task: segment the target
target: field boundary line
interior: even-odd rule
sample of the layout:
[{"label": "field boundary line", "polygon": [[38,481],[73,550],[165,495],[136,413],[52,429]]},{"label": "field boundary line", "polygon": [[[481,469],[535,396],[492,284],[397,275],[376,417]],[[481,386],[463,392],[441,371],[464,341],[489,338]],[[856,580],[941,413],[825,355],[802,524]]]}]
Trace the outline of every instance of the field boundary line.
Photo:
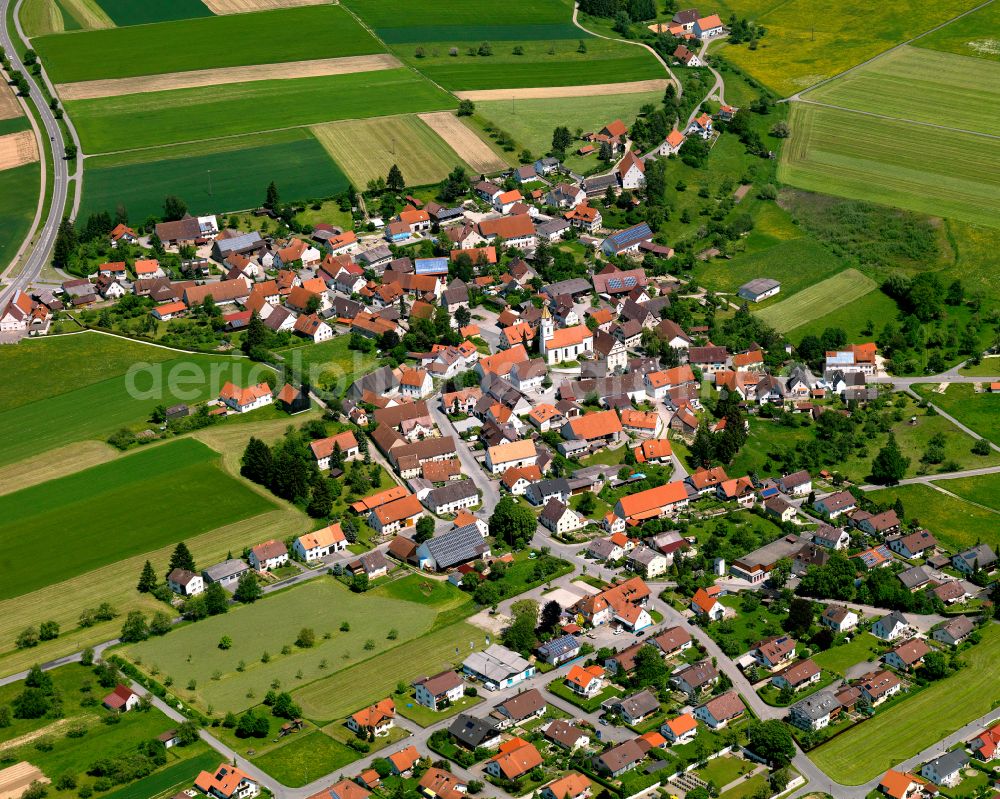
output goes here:
[{"label": "field boundary line", "polygon": [[828,103],[800,98],[797,102],[802,104],[835,110],[886,120],[921,126],[944,131],[961,133],[974,136],[996,140],[1000,140],[1000,135],[981,132],[939,124],[915,120],[867,111],[860,110]]},{"label": "field boundary line", "polygon": [[934,489],[954,499],[971,505],[995,514],[996,515],[1000,515],[1000,511],[972,500],[967,499],[951,492],[933,482],[927,483]]},{"label": "field boundary line", "polygon": [[995,0],[984,0],[986,1],[957,15],[939,24],[885,50],[841,72],[820,81],[785,98],[778,100],[778,102],[788,102],[803,101],[801,96],[821,86],[822,86],[880,59],[899,48],[906,46],[955,22],[992,4]]}]

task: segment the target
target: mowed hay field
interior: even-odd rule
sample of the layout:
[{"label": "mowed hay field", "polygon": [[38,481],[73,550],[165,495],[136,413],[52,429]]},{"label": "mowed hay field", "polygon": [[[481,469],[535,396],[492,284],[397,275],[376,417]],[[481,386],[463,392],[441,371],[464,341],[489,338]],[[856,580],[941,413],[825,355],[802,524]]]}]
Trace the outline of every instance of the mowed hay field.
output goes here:
[{"label": "mowed hay field", "polygon": [[914,41],[914,46],[996,61],[1000,61],[1000,7],[994,2],[938,30]]},{"label": "mowed hay field", "polygon": [[38,37],[32,43],[45,63],[50,78],[56,83],[126,77],[204,69],[360,55],[384,51],[380,44],[339,5],[324,5],[218,17],[213,16],[131,27]]},{"label": "mowed hay field", "polygon": [[28,231],[36,210],[41,179],[40,164],[33,163],[11,169],[0,171],[0,264],[5,265],[13,258]]},{"label": "mowed hay field", "polygon": [[552,130],[556,127],[564,124],[572,131],[579,128],[585,131],[595,131],[618,117],[630,127],[644,104],[662,102],[663,93],[641,93],[612,96],[557,98],[541,100],[489,101],[477,102],[475,120],[488,122],[511,135],[520,148],[527,148],[536,156],[547,152],[551,147]]},{"label": "mowed hay field", "polygon": [[140,0],[98,0],[100,6],[113,21],[116,26],[138,25],[212,16],[212,11],[200,0]]},{"label": "mowed hay field", "polygon": [[455,108],[457,100],[407,68],[283,81],[268,81],[70,102],[66,104],[88,152],[96,154],[322,123],[342,119],[357,119],[383,116],[389,113],[410,113]]},{"label": "mowed hay field", "polygon": [[901,47],[869,64],[805,94],[807,100],[914,121],[989,134],[1000,134],[1000,62],[987,62],[973,58],[911,47]]},{"label": "mowed hay field", "polygon": [[104,440],[121,427],[144,422],[156,406],[199,401],[217,396],[227,379],[242,385],[263,380],[270,370],[239,358],[187,355],[129,341],[126,347],[108,347],[105,342],[121,340],[95,333],[83,333],[41,341],[27,340],[15,347],[0,348],[0,369],[4,370],[9,388],[0,393],[0,465],[6,465],[73,442],[98,439]]},{"label": "mowed hay field", "polygon": [[121,156],[89,158],[81,214],[113,210],[121,202],[136,219],[162,213],[163,197],[171,194],[183,197],[192,213],[210,213],[255,208],[262,202],[264,187],[273,179],[284,197],[304,199],[336,195],[347,187],[348,179],[316,139],[306,129],[294,129],[275,133],[233,138],[147,151],[137,151]]},{"label": "mowed hay field", "polygon": [[[934,484],[970,502],[990,508],[1000,514],[1000,474],[994,473],[981,476],[938,481]],[[1000,535],[995,535],[991,537],[995,545],[1000,539]],[[1000,525],[1000,517],[996,523]]]},{"label": "mowed hay field", "polygon": [[[145,667],[154,666],[181,686],[195,679],[198,689],[182,695],[204,707],[210,704],[220,711],[237,711],[258,704],[276,678],[285,690],[330,676],[345,694],[353,690],[351,683],[335,676],[341,669],[389,652],[397,655],[397,680],[407,678],[399,666],[408,662],[398,651],[408,642],[429,632],[438,614],[433,606],[391,598],[376,592],[357,595],[335,580],[323,577],[278,593],[251,607],[239,607],[225,614],[179,630],[171,638],[154,639],[129,647],[125,654],[131,659],[140,658]],[[293,645],[302,627],[312,628],[316,635],[316,645],[304,650]],[[223,634],[232,637],[233,647],[222,651],[216,646]],[[267,664],[260,661],[265,650],[272,657]],[[289,655],[280,654],[285,645],[293,647]],[[347,632],[339,629],[344,621],[351,627]],[[392,629],[397,632],[394,641],[388,637]],[[211,678],[217,672],[223,673],[220,679]],[[241,661],[245,664],[242,672],[237,668]],[[373,643],[372,649],[364,648],[369,641]],[[456,590],[459,600],[467,599]]]},{"label": "mowed hay field", "polygon": [[370,180],[386,176],[393,163],[399,167],[408,185],[422,185],[441,181],[457,166],[468,167],[451,147],[420,119],[413,115],[407,115],[364,120],[350,120],[325,124],[313,128],[312,132],[327,151],[344,169],[355,186],[363,188]]},{"label": "mowed hay field", "polygon": [[21,7],[20,18],[26,35],[32,38],[38,36],[66,31],[90,30],[112,28],[115,24],[96,0],[25,0]]},{"label": "mowed hay field", "polygon": [[781,95],[787,96],[836,75],[977,5],[977,0],[948,0],[930,5],[920,0],[896,0],[892,3],[874,4],[861,0],[720,0],[716,9],[724,21],[732,14],[754,20],[765,27],[767,32],[754,51],[743,45],[724,48],[725,56]]},{"label": "mowed hay field", "polygon": [[[989,711],[1000,697],[1000,683],[996,679],[995,665],[1000,657],[1000,626],[993,624],[983,628],[982,642],[960,657],[969,666],[938,682],[880,714],[875,719],[860,723],[809,753],[809,757],[835,781],[852,785],[861,784],[908,758]],[[859,757],[858,752],[866,752],[866,757]]]},{"label": "mowed hay field", "polygon": [[793,135],[783,150],[777,176],[783,183],[817,192],[865,200],[994,227],[1000,225],[995,197],[1000,196],[1000,139],[929,128],[925,126],[846,111],[795,103],[789,123]]},{"label": "mowed hay field", "polygon": [[[5,576],[0,589],[0,599],[12,598],[76,576],[123,558],[154,549],[274,509],[276,505],[219,469],[218,454],[194,439],[182,439],[147,449],[110,462],[0,497],[0,560]],[[51,546],[51,535],[71,536],[73,547],[62,549]]]},{"label": "mowed hay field", "polygon": [[[171,543],[154,550],[116,560],[108,565],[11,599],[0,600],[0,676],[18,672],[37,662],[45,662],[116,637],[122,622],[122,617],[87,628],[78,627],[77,620],[83,608],[95,608],[103,602],[110,602],[123,617],[129,610],[161,611],[165,607],[150,596],[136,592],[137,576],[148,558],[162,575],[175,544]],[[278,505],[275,509],[184,539],[200,568],[212,564],[261,540],[261,530],[279,540],[314,528],[316,523],[295,507],[266,495]],[[251,434],[270,444],[280,438],[287,426],[286,418],[259,422],[244,418],[239,424],[215,426],[198,432],[193,436],[222,454],[221,465],[231,475],[238,474],[240,454]],[[60,638],[27,650],[16,650],[14,644],[17,634],[29,625],[36,626],[50,618],[61,625]],[[60,461],[47,477],[41,469],[35,469],[36,480],[50,479],[69,470],[73,464]],[[105,454],[103,460],[115,457],[111,452]],[[247,485],[253,490],[263,494],[263,490]]]},{"label": "mowed hay field", "polygon": [[847,269],[816,284],[803,289],[791,297],[756,312],[756,315],[780,332],[791,330],[818,316],[858,300],[876,288],[875,281],[855,269]]},{"label": "mowed hay field", "polygon": [[469,126],[462,122],[454,113],[445,111],[418,115],[420,119],[448,144],[476,173],[488,173],[503,170],[508,166],[507,162],[483,139]]}]

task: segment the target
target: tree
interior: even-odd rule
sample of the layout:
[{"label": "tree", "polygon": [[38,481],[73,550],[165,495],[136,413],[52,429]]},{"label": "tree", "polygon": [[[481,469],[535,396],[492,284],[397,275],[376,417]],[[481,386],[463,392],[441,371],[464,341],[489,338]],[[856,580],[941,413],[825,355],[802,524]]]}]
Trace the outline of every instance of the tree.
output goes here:
[{"label": "tree", "polygon": [[416,525],[414,540],[418,545],[430,539],[434,534],[435,524],[433,518],[425,515],[419,518]]},{"label": "tree", "polygon": [[294,719],[300,716],[301,710],[299,706],[295,703],[290,694],[286,692],[281,692],[275,698],[271,708],[272,715],[279,718]]},{"label": "tree", "polygon": [[790,558],[781,558],[775,565],[769,574],[769,581],[774,588],[780,589],[784,587],[791,574],[792,566],[792,562]]},{"label": "tree", "polygon": [[405,181],[401,171],[395,162],[389,169],[386,180],[386,185],[388,190],[397,193],[402,192],[405,187]]},{"label": "tree", "polygon": [[49,620],[41,623],[39,627],[39,637],[41,641],[53,640],[58,637],[60,627],[59,623],[53,620]]},{"label": "tree", "polygon": [[267,486],[271,484],[274,467],[274,459],[270,448],[261,440],[251,435],[241,460],[241,475],[258,484]]},{"label": "tree", "polygon": [[589,516],[596,510],[596,502],[593,493],[587,490],[582,496],[577,509],[579,513],[585,516]]},{"label": "tree", "polygon": [[700,424],[690,451],[693,465],[704,467],[709,466],[714,456],[715,444],[714,435],[709,429],[707,420],[704,418]]},{"label": "tree", "polygon": [[785,623],[786,628],[791,634],[802,635],[807,633],[813,622],[814,616],[814,608],[811,601],[799,598],[794,598],[789,605],[788,617]]},{"label": "tree", "polygon": [[562,608],[556,600],[551,600],[543,606],[539,626],[539,630],[546,633],[553,631],[558,624],[562,614]]},{"label": "tree", "polygon": [[271,210],[277,210],[280,204],[280,194],[274,181],[271,181],[266,188],[265,207]]},{"label": "tree", "polygon": [[246,738],[251,737],[258,738],[262,738],[266,737],[269,731],[269,724],[268,719],[264,716],[259,716],[252,711],[247,711],[238,719],[235,729],[235,735],[239,738]]},{"label": "tree", "polygon": [[257,601],[262,595],[262,591],[255,574],[249,571],[241,576],[234,594],[234,598],[239,602],[248,604]]},{"label": "tree", "polygon": [[172,629],[172,621],[169,615],[162,611],[157,611],[153,616],[149,623],[149,630],[150,634],[160,636],[164,635]]},{"label": "tree", "polygon": [[38,688],[26,687],[11,703],[14,717],[20,719],[35,719],[43,717],[48,712],[50,705],[50,698],[44,691]]},{"label": "tree", "polygon": [[149,637],[150,631],[144,614],[140,611],[129,612],[123,625],[119,636],[122,641],[127,643],[143,641]]},{"label": "tree", "polygon": [[196,722],[187,720],[178,725],[175,733],[179,746],[188,746],[199,740],[199,728]]},{"label": "tree", "polygon": [[245,333],[241,342],[241,348],[244,354],[250,355],[264,346],[268,336],[268,331],[256,310],[253,310],[252,314]]},{"label": "tree", "polygon": [[934,650],[924,656],[923,666],[919,673],[928,680],[937,680],[947,676],[949,669],[948,660],[944,653]]},{"label": "tree", "polygon": [[207,586],[204,594],[206,609],[209,615],[219,615],[227,612],[229,604],[229,597],[227,593],[220,583],[212,582]]},{"label": "tree", "polygon": [[567,126],[559,126],[554,129],[552,139],[552,149],[553,153],[563,156],[570,145],[572,141],[572,136]]},{"label": "tree", "polygon": [[459,103],[457,112],[458,116],[471,116],[475,110],[475,106],[473,100],[463,99]]},{"label": "tree", "polygon": [[503,640],[505,645],[512,650],[524,653],[529,653],[535,644],[535,628],[538,617],[538,607],[537,602],[530,600],[519,600],[512,605],[511,610],[514,620],[504,633]]},{"label": "tree", "polygon": [[151,562],[147,559],[141,573],[137,586],[137,590],[141,593],[150,593],[156,588],[158,581],[156,574],[152,566]]},{"label": "tree", "polygon": [[15,646],[19,649],[31,648],[38,645],[39,637],[38,631],[34,626],[29,626],[19,633],[15,641]]},{"label": "tree", "polygon": [[756,754],[772,763],[782,766],[787,766],[795,755],[795,745],[788,727],[781,721],[773,719],[766,721],[751,721],[748,727],[748,748]]},{"label": "tree", "polygon": [[496,506],[490,520],[490,530],[495,537],[515,549],[519,549],[525,546],[531,539],[535,532],[537,524],[534,514],[526,507],[519,504],[510,496],[504,496]]},{"label": "tree", "polygon": [[183,569],[188,571],[195,572],[196,568],[195,562],[190,552],[185,543],[181,541],[176,546],[171,556],[168,567],[168,574],[175,569]]},{"label": "tree", "polygon": [[53,264],[58,267],[62,268],[68,265],[71,257],[79,243],[78,237],[72,222],[67,218],[64,217],[60,223],[53,251]]},{"label": "tree", "polygon": [[886,444],[878,453],[872,463],[872,481],[878,484],[887,485],[896,485],[903,478],[910,463],[910,459],[904,456],[900,450],[894,435],[890,433]]},{"label": "tree", "polygon": [[46,672],[42,670],[38,664],[34,664],[29,670],[24,682],[26,687],[37,688],[48,694],[52,694],[53,690],[53,685],[51,676]]},{"label": "tree", "polygon": [[174,221],[182,219],[187,211],[187,206],[185,200],[173,195],[168,195],[164,200],[164,221]]},{"label": "tree", "polygon": [[660,686],[664,684],[669,673],[669,669],[659,650],[649,644],[640,648],[635,657],[634,678],[638,686]]},{"label": "tree", "polygon": [[332,512],[333,501],[328,482],[325,478],[319,478],[314,484],[312,490],[309,503],[306,508],[306,512],[313,518],[328,518]]}]

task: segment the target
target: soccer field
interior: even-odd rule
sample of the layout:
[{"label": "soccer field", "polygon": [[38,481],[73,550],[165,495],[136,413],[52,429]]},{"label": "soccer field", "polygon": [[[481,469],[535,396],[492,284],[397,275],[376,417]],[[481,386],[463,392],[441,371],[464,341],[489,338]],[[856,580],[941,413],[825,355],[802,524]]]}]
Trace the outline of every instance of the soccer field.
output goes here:
[{"label": "soccer field", "polygon": [[325,149],[345,170],[354,186],[363,187],[371,180],[380,177],[384,179],[393,163],[399,167],[408,186],[422,185],[442,181],[455,166],[468,167],[451,148],[420,119],[412,115],[404,115],[365,120],[353,120],[330,123],[313,128],[313,133]]},{"label": "soccer field", "polygon": [[[848,74],[803,95],[808,100],[919,122],[991,134],[1000,134],[1000,63],[907,46],[900,48]],[[983,108],[975,114],[967,114],[968,108],[981,104]]]},{"label": "soccer field", "polygon": [[795,328],[818,316],[825,314],[850,303],[866,295],[876,287],[876,282],[855,269],[848,269],[806,288],[789,298],[756,312],[756,315],[780,332],[786,332]]},{"label": "soccer field", "polygon": [[[1000,627],[994,624],[984,628],[982,642],[961,656],[968,666],[949,677],[934,683],[914,696],[863,722],[812,751],[808,756],[835,781],[852,785],[861,784],[913,755],[989,711],[1000,697],[1000,685],[996,678],[995,665],[1000,657]],[[858,752],[864,752],[866,757],[859,757]]]},{"label": "soccer field", "polygon": [[[0,497],[0,559],[5,577],[0,586],[0,599],[10,598],[90,571],[112,562],[272,510],[276,505],[220,470],[218,454],[194,439],[182,439],[158,446],[83,471]],[[53,546],[53,537],[72,542],[72,546]]]},{"label": "soccer field", "polygon": [[[795,102],[789,123],[793,136],[783,149],[777,177],[787,184],[817,192],[887,204],[924,213],[995,227],[1000,225],[995,198],[1000,194],[1000,139],[931,128],[921,125]],[[929,157],[928,143],[933,141],[933,157]]]}]

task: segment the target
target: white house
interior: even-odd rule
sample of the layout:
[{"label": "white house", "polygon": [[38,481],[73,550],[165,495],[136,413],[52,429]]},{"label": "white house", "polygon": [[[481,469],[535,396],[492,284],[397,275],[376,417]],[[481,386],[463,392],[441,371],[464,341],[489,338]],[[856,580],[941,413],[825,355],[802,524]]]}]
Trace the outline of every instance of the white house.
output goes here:
[{"label": "white house", "polygon": [[872,627],[871,631],[873,635],[883,640],[894,640],[903,634],[909,627],[908,623],[901,613],[897,611],[893,612],[877,620]]},{"label": "white house", "polygon": [[554,533],[563,534],[574,531],[583,527],[584,522],[581,516],[567,505],[557,498],[553,498],[548,501],[539,517],[539,522]]},{"label": "white house", "polygon": [[673,745],[681,745],[692,742],[697,734],[697,721],[691,713],[685,713],[667,721],[661,726],[660,731],[667,740]]},{"label": "white house", "polygon": [[283,542],[272,539],[252,548],[249,553],[248,560],[253,568],[259,571],[271,570],[287,564],[289,559],[287,548]]},{"label": "white house", "polygon": [[938,785],[953,787],[962,780],[962,771],[969,762],[969,755],[962,749],[957,749],[945,753],[924,765],[920,772],[922,776]]},{"label": "white house", "polygon": [[742,701],[736,691],[730,691],[712,699],[694,710],[694,716],[714,730],[723,728],[731,721],[743,715],[745,709]]},{"label": "white house", "polygon": [[171,591],[182,596],[193,596],[202,593],[205,589],[204,580],[202,576],[194,573],[185,569],[175,568],[167,575],[167,584]]},{"label": "white house", "polygon": [[414,682],[415,698],[418,703],[435,711],[439,710],[460,700],[464,694],[464,681],[460,675],[453,670],[447,670],[431,677],[423,678]]},{"label": "white house", "polygon": [[632,190],[639,189],[644,183],[644,163],[633,152],[629,151],[622,159],[616,168],[616,173],[618,177],[620,184],[623,189]]},{"label": "white house", "polygon": [[486,459],[486,468],[494,475],[501,474],[511,468],[518,468],[536,465],[538,456],[534,441],[530,439],[525,439],[487,448]]},{"label": "white house", "polygon": [[338,522],[316,531],[302,535],[296,538],[293,544],[293,550],[305,561],[309,563],[337,552],[343,552],[347,547],[347,539]]},{"label": "white house", "polygon": [[338,447],[343,461],[357,460],[360,456],[360,448],[353,431],[346,431],[336,435],[310,442],[310,446],[319,469],[324,471],[330,469],[333,454]]},{"label": "white house", "polygon": [[819,623],[838,633],[844,632],[853,629],[857,627],[859,620],[858,615],[852,610],[845,606],[839,605],[830,605],[824,610],[819,619]]},{"label": "white house", "polygon": [[222,402],[237,413],[245,413],[273,403],[273,397],[269,385],[263,382],[246,388],[239,387],[231,382],[227,382],[220,393],[219,397]]}]

